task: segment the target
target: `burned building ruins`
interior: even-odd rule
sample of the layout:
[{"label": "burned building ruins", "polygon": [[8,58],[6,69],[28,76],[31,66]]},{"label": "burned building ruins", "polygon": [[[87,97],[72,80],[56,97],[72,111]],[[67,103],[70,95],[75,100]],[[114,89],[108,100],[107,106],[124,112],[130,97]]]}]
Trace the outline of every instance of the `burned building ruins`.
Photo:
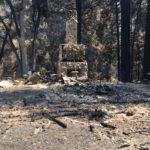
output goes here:
[{"label": "burned building ruins", "polygon": [[77,24],[79,24],[80,18],[78,17],[78,13],[77,4],[79,3],[76,3],[76,8],[74,11],[74,16],[67,19],[66,24],[66,32],[65,43],[60,44],[59,48],[59,52],[58,69],[58,74],[61,75],[69,77],[74,77],[77,79],[82,80],[87,79],[88,75],[88,65],[86,59],[86,50],[87,52],[86,46],[80,43],[80,31],[82,30],[78,29],[81,27]]}]

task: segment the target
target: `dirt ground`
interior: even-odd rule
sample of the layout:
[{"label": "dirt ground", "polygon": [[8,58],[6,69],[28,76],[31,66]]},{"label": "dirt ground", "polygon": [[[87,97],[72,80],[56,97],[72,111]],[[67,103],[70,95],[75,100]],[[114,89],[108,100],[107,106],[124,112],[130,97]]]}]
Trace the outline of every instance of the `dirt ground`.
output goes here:
[{"label": "dirt ground", "polygon": [[150,150],[150,85],[134,84],[114,84],[108,83],[103,87],[99,86],[103,83],[96,82],[94,83],[85,83],[72,86],[68,86],[59,83],[30,85],[23,85],[20,81],[16,85],[8,84],[8,86],[3,86],[7,83],[0,84],[0,150],[68,150],[114,150],[118,149],[129,150]]}]

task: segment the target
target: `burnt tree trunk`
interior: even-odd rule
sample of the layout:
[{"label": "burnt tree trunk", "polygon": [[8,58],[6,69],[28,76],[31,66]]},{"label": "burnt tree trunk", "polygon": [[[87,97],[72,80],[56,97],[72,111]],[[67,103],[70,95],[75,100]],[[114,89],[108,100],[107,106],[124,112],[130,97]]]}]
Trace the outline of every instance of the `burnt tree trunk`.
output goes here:
[{"label": "burnt tree trunk", "polygon": [[20,13],[20,32],[21,36],[18,38],[21,51],[21,55],[22,69],[22,75],[27,74],[27,73],[29,69],[28,62],[27,53],[27,49],[25,45],[25,10],[26,0],[22,0],[22,9]]},{"label": "burnt tree trunk", "polygon": [[40,24],[41,12],[40,6],[40,2],[36,0],[37,1],[33,0],[32,3],[33,14],[32,15],[33,29],[33,35],[32,50],[32,71],[34,72],[36,69],[36,48],[35,43],[37,38],[39,25]]},{"label": "burnt tree trunk", "polygon": [[125,82],[129,82],[131,81],[130,76],[131,69],[130,68],[131,64],[130,66],[130,0],[121,0],[121,81]]},{"label": "burnt tree trunk", "polygon": [[81,42],[81,36],[82,22],[82,0],[76,0],[76,4],[77,14],[77,19],[78,23],[77,24],[77,43],[80,44]]},{"label": "burnt tree trunk", "polygon": [[12,4],[11,0],[6,0],[6,1],[9,6],[11,10],[11,11],[14,21],[16,29],[16,31],[19,37],[21,36],[20,33],[19,25],[18,24],[15,10]]},{"label": "burnt tree trunk", "polygon": [[120,81],[121,80],[120,76],[120,72],[121,68],[119,67],[121,67],[120,60],[120,37],[119,26],[120,28],[119,23],[119,15],[118,4],[118,0],[115,1],[115,6],[116,20],[116,25],[117,35],[116,33],[117,39],[117,57],[118,65],[117,63],[118,67],[118,80]]},{"label": "burnt tree trunk", "polygon": [[[22,8],[20,12],[20,20],[18,21],[20,21],[18,24],[17,16],[16,18],[16,14],[13,4],[12,6],[12,1],[10,0],[6,0],[6,1],[10,8],[12,14],[16,29],[17,34],[20,47],[21,59],[21,67],[22,75],[27,73],[29,68],[28,67],[27,53],[27,49],[25,45],[25,38],[24,33],[25,25],[24,27],[25,19],[24,21],[25,13],[26,0],[22,0],[22,4],[21,2]],[[19,24],[20,22],[20,27],[19,29]]]},{"label": "burnt tree trunk", "polygon": [[32,50],[32,70],[33,72],[36,71],[36,55],[37,51],[36,50],[36,44],[35,44],[37,39],[39,26],[40,25],[41,17],[43,17],[47,18],[48,16],[48,4],[47,0],[42,1],[40,0],[32,0],[32,6],[33,12],[32,16],[33,28],[33,35]]},{"label": "burnt tree trunk", "polygon": [[135,51],[134,46],[135,48],[135,43],[137,35],[137,32],[139,28],[140,24],[140,17],[142,6],[141,8],[142,0],[138,0],[137,3],[137,12],[136,17],[134,23],[134,30],[132,31],[131,44],[131,80],[135,79],[134,78],[134,65],[135,55]]},{"label": "burnt tree trunk", "polygon": [[148,73],[150,72],[150,0],[147,0],[147,10],[146,19],[145,34],[145,38],[144,53],[143,68],[143,79],[150,79],[150,77],[148,77]]},{"label": "burnt tree trunk", "polygon": [[[6,33],[2,44],[0,55],[0,63],[1,61],[4,56],[4,49],[7,42],[7,39],[10,33],[12,22],[12,18],[8,28],[4,28],[6,29]],[[4,27],[6,25],[3,19],[0,17],[0,19],[2,23],[3,25],[4,23]]]}]

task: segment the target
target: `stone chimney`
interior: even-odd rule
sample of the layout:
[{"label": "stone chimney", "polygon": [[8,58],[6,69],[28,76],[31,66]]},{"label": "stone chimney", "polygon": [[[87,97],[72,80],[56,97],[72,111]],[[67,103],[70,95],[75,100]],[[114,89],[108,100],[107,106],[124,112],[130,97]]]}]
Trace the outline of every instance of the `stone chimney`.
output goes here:
[{"label": "stone chimney", "polygon": [[73,13],[73,16],[69,16],[71,17],[66,21],[66,43],[69,43],[67,44],[72,43],[77,44],[77,13],[75,10]]},{"label": "stone chimney", "polygon": [[77,34],[78,32],[78,21],[76,7],[76,3],[75,3],[73,11],[71,10],[72,11],[66,22],[66,33],[65,44],[60,44],[59,51],[58,71],[59,76],[66,76],[71,78],[75,78],[78,80],[86,80],[88,77],[88,65],[86,59],[86,50],[87,50],[86,46],[82,44],[78,44],[77,40],[78,36]]}]

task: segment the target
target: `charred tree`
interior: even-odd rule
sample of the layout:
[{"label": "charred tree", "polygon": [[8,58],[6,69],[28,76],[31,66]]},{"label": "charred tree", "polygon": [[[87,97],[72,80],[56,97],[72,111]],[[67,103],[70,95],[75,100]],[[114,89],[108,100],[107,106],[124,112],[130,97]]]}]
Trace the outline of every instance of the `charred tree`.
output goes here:
[{"label": "charred tree", "polygon": [[12,0],[6,0],[7,3],[10,8],[14,21],[16,29],[16,31],[19,37],[21,36],[20,33],[20,31],[17,19],[15,10],[13,5],[11,1]]},{"label": "charred tree", "polygon": [[[131,42],[131,80],[133,80],[134,76],[134,65],[135,55],[135,51],[134,46],[135,48],[135,42],[138,32],[138,31],[140,24],[140,17],[141,11],[142,7],[141,9],[142,0],[138,0],[137,3],[137,12],[136,17],[134,23],[134,30],[132,31]],[[140,74],[136,75],[139,76],[139,75]]]},{"label": "charred tree", "polygon": [[149,78],[148,74],[150,71],[150,0],[147,0],[147,10],[146,19],[145,34],[145,39],[144,52],[143,67],[143,79],[147,79],[150,80],[150,76]]},{"label": "charred tree", "polygon": [[131,74],[130,75],[131,70],[130,57],[130,0],[121,0],[121,81],[126,82],[130,82],[131,80],[130,76]]},{"label": "charred tree", "polygon": [[21,66],[22,75],[27,73],[29,68],[28,67],[27,53],[27,49],[25,45],[25,38],[24,34],[25,26],[24,27],[25,22],[24,18],[25,16],[25,12],[26,0],[22,0],[20,14],[20,19],[18,22],[15,10],[11,0],[6,0],[7,3],[10,8],[13,18],[15,25],[18,38],[20,49],[21,58],[21,62],[22,68]]},{"label": "charred tree", "polygon": [[[4,49],[7,42],[7,39],[10,33],[10,29],[12,24],[12,20],[11,20],[8,28],[5,28],[6,29],[6,33],[2,44],[0,55],[0,62],[4,56]],[[3,19],[0,17],[0,20],[4,26],[5,27],[6,25]]]},{"label": "charred tree", "polygon": [[33,10],[32,14],[33,30],[33,35],[32,50],[32,71],[34,72],[36,69],[36,50],[35,43],[38,35],[38,31],[40,23],[40,21],[42,16],[46,18],[47,18],[49,13],[48,12],[48,4],[47,0],[42,1],[38,0],[32,0],[32,12]]},{"label": "charred tree", "polygon": [[121,68],[119,67],[121,67],[120,58],[120,34],[119,29],[120,25],[119,24],[119,13],[118,4],[118,0],[115,1],[115,7],[116,19],[116,23],[117,35],[116,33],[117,39],[117,54],[118,68],[118,80],[120,81],[121,80],[120,76],[120,72]]},{"label": "charred tree", "polygon": [[25,17],[25,10],[26,0],[22,0],[22,9],[20,13],[20,35],[22,35],[18,38],[20,46],[21,52],[22,67],[22,72],[23,76],[25,73],[26,75],[29,70],[28,65],[27,50],[26,46],[25,45],[25,34],[24,36],[25,31],[24,33],[25,27],[25,19],[24,21]]},{"label": "charred tree", "polygon": [[4,54],[4,49],[7,41],[8,44],[8,39],[10,44],[10,45],[12,49],[16,56],[19,66],[20,70],[21,68],[21,61],[17,52],[17,48],[16,50],[15,46],[12,41],[11,32],[10,34],[12,22],[12,17],[9,25],[8,27],[7,25],[1,16],[0,17],[0,21],[3,25],[6,31],[5,37],[2,39],[4,40],[2,46],[1,50],[0,59],[1,60]]},{"label": "charred tree", "polygon": [[77,19],[78,23],[77,24],[77,43],[80,44],[81,42],[81,36],[82,22],[82,0],[76,0],[76,4],[77,14]]},{"label": "charred tree", "polygon": [[37,37],[38,32],[38,28],[40,23],[41,12],[40,5],[39,1],[37,1],[33,0],[32,3],[32,8],[33,12],[32,16],[33,28],[33,35],[32,50],[32,71],[34,72],[36,68],[36,49],[35,44]]}]

